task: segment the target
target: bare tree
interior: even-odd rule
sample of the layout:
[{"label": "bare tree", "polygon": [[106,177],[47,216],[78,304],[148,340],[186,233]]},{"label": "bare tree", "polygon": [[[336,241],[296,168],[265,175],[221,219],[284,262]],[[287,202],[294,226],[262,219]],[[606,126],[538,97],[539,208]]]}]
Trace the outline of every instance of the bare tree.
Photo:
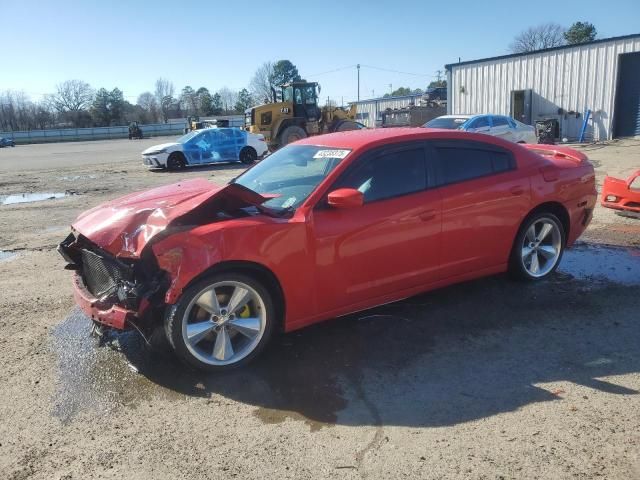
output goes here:
[{"label": "bare tree", "polygon": [[531,27],[517,35],[509,47],[510,51],[514,53],[523,53],[553,47],[564,45],[566,42],[564,36],[566,28],[554,23],[547,23]]},{"label": "bare tree", "polygon": [[274,77],[274,66],[272,62],[265,62],[257,69],[249,84],[249,88],[254,99],[260,102],[268,103],[276,100],[273,98],[272,87],[272,81]]},{"label": "bare tree", "polygon": [[70,123],[76,127],[83,127],[91,125],[91,117],[88,111],[92,103],[94,96],[94,91],[88,83],[78,80],[68,80],[56,86],[56,92],[48,96],[47,103],[52,106],[58,113],[62,120]]},{"label": "bare tree", "polygon": [[68,80],[56,86],[56,93],[53,94],[52,100],[56,109],[60,112],[77,112],[88,109],[91,105],[94,95],[94,91],[88,83],[78,80]]},{"label": "bare tree", "polygon": [[46,106],[45,102],[35,103],[23,92],[8,91],[0,92],[0,131],[6,131],[29,130],[37,128],[45,128],[52,125],[55,119],[55,114]]},{"label": "bare tree", "polygon": [[158,103],[155,96],[150,92],[145,92],[140,94],[137,100],[137,105],[141,107],[145,112],[151,122],[159,122],[159,112]]},{"label": "bare tree", "polygon": [[164,78],[160,78],[156,80],[155,91],[155,95],[161,111],[163,120],[166,124],[168,120],[169,112],[175,102],[174,97],[175,89],[172,82]]},{"label": "bare tree", "polygon": [[217,92],[220,97],[223,111],[227,114],[235,111],[235,106],[238,99],[238,92],[233,91],[226,87],[223,87]]}]

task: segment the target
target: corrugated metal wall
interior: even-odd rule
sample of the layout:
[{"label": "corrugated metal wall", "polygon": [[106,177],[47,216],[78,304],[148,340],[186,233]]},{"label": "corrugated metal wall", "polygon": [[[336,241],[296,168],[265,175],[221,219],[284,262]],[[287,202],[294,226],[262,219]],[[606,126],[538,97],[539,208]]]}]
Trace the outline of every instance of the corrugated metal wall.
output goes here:
[{"label": "corrugated metal wall", "polygon": [[356,102],[357,106],[357,115],[356,120],[371,128],[376,127],[376,120],[381,120],[381,113],[388,108],[395,109],[407,107],[411,104],[417,104],[422,94],[418,94],[416,95],[410,95],[384,98],[384,97]]},{"label": "corrugated metal wall", "polygon": [[[608,139],[612,137],[619,54],[640,51],[640,35],[633,38],[620,39],[507,58],[483,61],[475,63],[458,65],[453,64],[449,73],[448,112],[454,114],[467,114],[490,113],[509,115],[511,111],[511,91],[532,89],[532,122],[545,118],[557,118],[560,122],[561,136],[573,139],[578,137],[584,118],[585,111],[591,108],[592,116],[587,129],[587,137],[596,140]],[[557,113],[560,108],[565,112],[573,111],[579,112],[580,116]]]}]

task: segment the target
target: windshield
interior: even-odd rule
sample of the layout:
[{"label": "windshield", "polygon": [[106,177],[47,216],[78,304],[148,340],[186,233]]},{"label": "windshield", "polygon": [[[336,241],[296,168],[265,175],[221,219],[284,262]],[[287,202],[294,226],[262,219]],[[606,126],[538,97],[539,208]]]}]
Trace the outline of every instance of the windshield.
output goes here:
[{"label": "windshield", "polygon": [[279,150],[237,178],[235,182],[262,195],[267,196],[274,196],[262,205],[272,208],[291,210],[300,206],[304,201],[340,162],[349,154],[351,150],[330,148],[308,145],[289,145]]},{"label": "windshield", "polygon": [[182,136],[175,141],[178,143],[185,143],[201,133],[203,132],[194,130]]},{"label": "windshield", "polygon": [[462,127],[469,119],[464,117],[439,117],[430,121],[423,125],[423,127],[431,128],[450,129],[457,129]]},{"label": "windshield", "polygon": [[293,87],[289,86],[282,89],[282,101],[285,102],[292,102],[293,98]]}]

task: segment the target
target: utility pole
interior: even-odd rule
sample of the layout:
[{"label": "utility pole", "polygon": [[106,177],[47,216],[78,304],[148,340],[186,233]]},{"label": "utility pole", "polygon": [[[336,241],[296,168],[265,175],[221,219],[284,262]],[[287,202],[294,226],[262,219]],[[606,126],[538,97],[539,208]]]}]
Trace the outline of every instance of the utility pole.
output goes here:
[{"label": "utility pole", "polygon": [[390,96],[393,91],[391,82],[390,84],[388,84],[390,91]]},{"label": "utility pole", "polygon": [[357,100],[360,101],[360,64],[357,64]]},{"label": "utility pole", "polygon": [[437,70],[436,73],[436,74],[437,81],[440,85],[441,79],[443,72],[442,70]]},{"label": "utility pole", "polygon": [[372,89],[372,98],[375,98],[375,90]]}]

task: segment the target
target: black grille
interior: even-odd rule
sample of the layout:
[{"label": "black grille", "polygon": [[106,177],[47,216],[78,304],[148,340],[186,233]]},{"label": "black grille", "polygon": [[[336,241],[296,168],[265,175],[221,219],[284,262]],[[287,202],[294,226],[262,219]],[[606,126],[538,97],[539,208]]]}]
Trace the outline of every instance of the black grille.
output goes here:
[{"label": "black grille", "polygon": [[127,273],[124,266],[120,264],[117,260],[99,255],[83,248],[82,253],[82,275],[88,290],[98,299],[103,299],[110,296],[115,293],[121,281],[127,279]]}]

